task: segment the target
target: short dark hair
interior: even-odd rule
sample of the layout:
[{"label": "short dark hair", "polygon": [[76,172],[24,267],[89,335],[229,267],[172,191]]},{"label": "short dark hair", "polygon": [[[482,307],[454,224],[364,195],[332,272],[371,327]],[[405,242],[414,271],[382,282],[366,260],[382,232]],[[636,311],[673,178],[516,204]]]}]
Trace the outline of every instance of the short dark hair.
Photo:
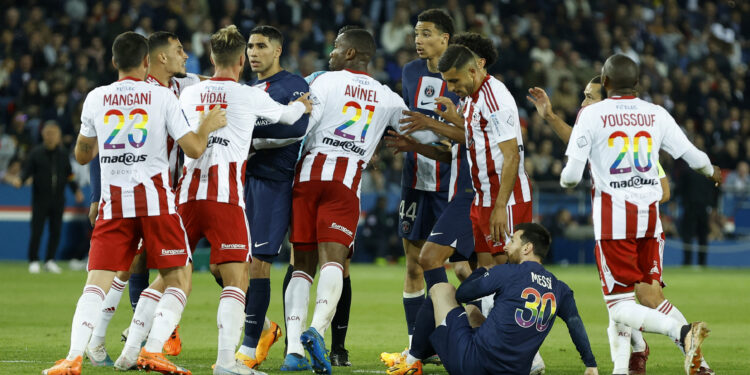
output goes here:
[{"label": "short dark hair", "polygon": [[476,55],[468,48],[466,46],[453,44],[449,46],[440,58],[438,65],[438,69],[442,74],[448,71],[452,68],[462,68],[470,62],[475,61]]},{"label": "short dark hair", "polygon": [[353,28],[343,32],[341,36],[346,40],[350,47],[355,49],[357,53],[363,55],[363,58],[370,59],[374,56],[376,49],[374,38],[367,30],[360,28]]},{"label": "short dark hair", "polygon": [[117,36],[113,43],[112,48],[113,60],[118,70],[125,71],[138,67],[142,62],[144,58],[148,55],[149,48],[147,39],[141,35],[134,32],[128,31]]},{"label": "short dark hair", "polygon": [[594,84],[601,84],[601,76],[599,75],[595,75],[589,82],[589,83]]},{"label": "short dark hair", "polygon": [[218,66],[229,66],[236,62],[236,58],[243,55],[246,45],[246,41],[235,25],[230,25],[221,29],[212,35],[210,39],[211,52],[213,57],[214,63]]},{"label": "short dark hair", "polygon": [[458,34],[451,39],[451,44],[462,45],[468,48],[478,56],[485,60],[485,69],[497,62],[498,54],[492,42],[489,38],[486,38],[479,34],[470,32],[466,32]]},{"label": "short dark hair", "polygon": [[340,35],[350,30],[364,29],[361,26],[353,24],[348,24],[350,25],[345,25],[340,28],[337,32],[337,35]]},{"label": "short dark hair", "polygon": [[602,82],[605,75],[608,79],[611,90],[631,89],[635,90],[638,83],[639,71],[637,63],[627,56],[623,54],[616,54],[609,57],[605,62],[602,71]]},{"label": "short dark hair", "polygon": [[448,13],[441,9],[433,8],[434,9],[429,9],[422,12],[418,15],[417,20],[419,22],[429,22],[433,23],[438,30],[444,33],[449,34],[449,37],[452,37],[455,31],[454,26],[454,22],[452,18]]},{"label": "short dark hair", "polygon": [[601,79],[601,75],[596,75],[588,82],[591,84],[596,84],[600,85],[599,91],[600,93],[600,99],[602,100],[607,98],[607,94],[606,90],[602,84]]},{"label": "short dark hair", "polygon": [[529,243],[533,244],[533,251],[536,256],[543,260],[548,254],[551,243],[551,235],[542,225],[535,223],[521,223],[514,226],[514,231],[523,231],[520,237],[524,244]]},{"label": "short dark hair", "polygon": [[254,28],[250,31],[250,36],[257,34],[263,35],[272,41],[276,41],[278,44],[283,45],[284,39],[282,33],[276,28],[272,26],[266,25],[262,25]]},{"label": "short dark hair", "polygon": [[149,53],[152,53],[157,50],[164,47],[169,45],[169,40],[179,40],[178,36],[172,32],[164,31],[158,31],[153,33],[148,37]]}]

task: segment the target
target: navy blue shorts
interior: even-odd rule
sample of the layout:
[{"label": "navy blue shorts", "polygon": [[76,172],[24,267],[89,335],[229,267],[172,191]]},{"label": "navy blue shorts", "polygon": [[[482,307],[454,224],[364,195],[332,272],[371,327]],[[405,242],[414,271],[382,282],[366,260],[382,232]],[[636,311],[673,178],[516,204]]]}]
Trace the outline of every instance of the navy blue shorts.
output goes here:
[{"label": "navy blue shorts", "polygon": [[406,187],[402,187],[401,201],[399,207],[399,224],[398,231],[399,237],[413,241],[424,240],[429,237],[430,232],[448,204],[448,192],[431,192],[418,190]]},{"label": "navy blue shorts", "polygon": [[480,364],[487,359],[481,356],[473,339],[474,335],[474,329],[470,326],[466,312],[463,307],[456,307],[447,314],[445,324],[437,327],[430,336],[430,340],[434,349],[440,358],[446,370],[451,374],[475,374],[480,375],[489,373]]},{"label": "navy blue shorts", "polygon": [[290,223],[292,199],[292,181],[277,181],[249,176],[246,179],[245,190],[246,215],[249,223],[252,242],[250,245],[252,257],[271,263],[279,253],[287,233]]},{"label": "navy blue shorts", "polygon": [[440,245],[453,247],[456,250],[450,259],[451,262],[466,261],[470,258],[474,251],[474,240],[472,223],[470,217],[470,211],[474,197],[474,193],[459,193],[447,205],[431,231],[427,241],[435,243]]}]

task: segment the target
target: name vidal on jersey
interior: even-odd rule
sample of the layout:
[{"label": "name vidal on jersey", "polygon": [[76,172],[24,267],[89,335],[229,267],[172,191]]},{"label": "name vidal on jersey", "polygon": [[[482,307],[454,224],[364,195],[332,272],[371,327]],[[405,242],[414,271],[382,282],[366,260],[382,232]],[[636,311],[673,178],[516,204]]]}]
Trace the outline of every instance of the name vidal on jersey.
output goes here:
[{"label": "name vidal on jersey", "polygon": [[543,287],[545,287],[549,289],[552,289],[552,282],[550,277],[535,274],[534,272],[531,272],[532,282],[534,282],[538,284]]},{"label": "name vidal on jersey", "polygon": [[200,99],[201,103],[209,103],[216,104],[220,103],[222,104],[226,104],[226,93],[225,93],[206,92],[208,93],[200,93]]},{"label": "name vidal on jersey", "polygon": [[377,92],[374,90],[370,90],[366,89],[356,86],[347,85],[345,91],[345,95],[353,98],[375,103],[378,103],[377,96],[376,98]]},{"label": "name vidal on jersey", "polygon": [[118,94],[108,94],[104,95],[103,100],[104,106],[121,106],[144,105],[151,105],[151,92],[138,93]]}]

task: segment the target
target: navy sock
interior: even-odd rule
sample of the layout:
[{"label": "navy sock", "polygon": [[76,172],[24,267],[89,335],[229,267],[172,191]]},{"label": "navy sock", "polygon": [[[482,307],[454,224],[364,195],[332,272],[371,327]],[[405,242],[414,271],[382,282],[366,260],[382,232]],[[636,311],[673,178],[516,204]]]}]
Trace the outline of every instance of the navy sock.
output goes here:
[{"label": "navy sock", "polygon": [[434,309],[431,299],[428,295],[425,299],[418,312],[410,350],[410,354],[416,358],[423,360],[436,353],[432,346],[429,339],[430,335],[435,330]]},{"label": "navy sock", "polygon": [[148,287],[149,283],[149,275],[148,270],[146,273],[140,274],[137,273],[131,274],[129,281],[129,295],[132,309],[135,311],[141,293]]},{"label": "navy sock", "polygon": [[403,304],[405,313],[408,332],[409,335],[413,335],[415,328],[415,321],[416,321],[418,312],[425,299],[425,295],[423,294],[417,297],[403,297]]},{"label": "navy sock", "polygon": [[[284,324],[285,332],[288,332],[286,328],[285,304],[285,295],[294,270],[294,266],[290,264],[287,269],[287,271],[283,281],[282,292],[282,304],[284,312]],[[284,354],[286,355],[287,351],[286,349],[288,345],[287,335],[285,333],[284,336],[285,347]]]},{"label": "navy sock", "polygon": [[340,299],[337,306],[336,311],[331,323],[332,349],[344,349],[349,320],[352,294],[350,277],[345,277],[343,280],[343,287]]},{"label": "navy sock", "polygon": [[244,336],[242,345],[252,348],[256,347],[262,332],[266,314],[270,301],[270,295],[271,291],[269,278],[263,278],[261,279],[250,279],[247,295],[245,310],[246,314]]},{"label": "navy sock", "polygon": [[426,285],[426,291],[428,294],[431,287],[438,283],[444,282],[448,283],[447,274],[445,268],[441,266],[437,268],[429,270],[424,271],[424,277]]}]

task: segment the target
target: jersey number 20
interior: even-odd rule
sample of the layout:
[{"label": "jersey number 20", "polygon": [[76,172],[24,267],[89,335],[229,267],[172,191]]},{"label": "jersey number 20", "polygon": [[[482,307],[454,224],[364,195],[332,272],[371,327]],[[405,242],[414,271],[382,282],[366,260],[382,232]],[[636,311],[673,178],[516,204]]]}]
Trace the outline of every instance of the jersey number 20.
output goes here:
[{"label": "jersey number 20", "polygon": [[[556,297],[552,292],[548,292],[542,295],[534,288],[528,287],[521,293],[521,298],[527,301],[524,309],[517,308],[515,312],[515,319],[517,324],[523,328],[527,328],[536,325],[536,329],[540,332],[546,330],[550,322],[553,318],[556,312]],[[544,318],[548,303],[550,306],[550,312],[546,322]],[[530,315],[526,319],[524,315]]]},{"label": "jersey number 20", "polygon": [[[633,148],[633,156],[635,167],[639,172],[646,172],[652,168],[651,154],[652,152],[652,138],[649,132],[641,131],[636,133],[632,140]],[[610,174],[615,174],[628,173],[632,171],[632,167],[619,167],[630,147],[631,141],[626,133],[621,131],[617,131],[612,133],[608,139],[608,147],[615,147],[614,143],[615,139],[619,138],[623,140],[623,145],[618,156],[610,168]],[[646,158],[647,162],[646,166],[641,166],[639,151],[639,146],[641,138],[646,138],[647,142]]]}]

